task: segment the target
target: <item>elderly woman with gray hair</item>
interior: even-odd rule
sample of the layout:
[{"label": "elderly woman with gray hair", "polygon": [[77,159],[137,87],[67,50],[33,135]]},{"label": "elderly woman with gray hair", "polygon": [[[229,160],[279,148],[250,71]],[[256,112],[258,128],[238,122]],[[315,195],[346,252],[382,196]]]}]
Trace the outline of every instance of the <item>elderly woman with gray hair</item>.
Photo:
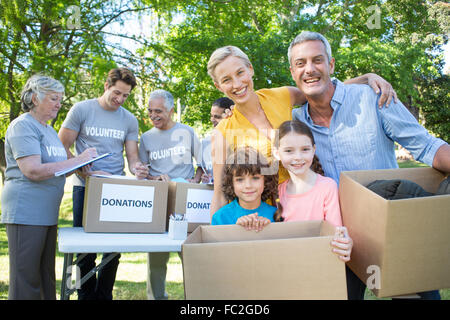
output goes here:
[{"label": "elderly woman with gray hair", "polygon": [[65,176],[56,177],[55,172],[81,164],[97,155],[95,148],[88,149],[77,157],[67,159],[67,154],[56,132],[47,122],[56,117],[61,105],[64,89],[63,85],[55,79],[40,75],[34,75],[27,82],[21,93],[21,105],[25,112],[10,123],[5,136],[6,178],[1,198],[2,222],[6,224],[6,230],[8,239],[10,271],[9,282],[9,299],[56,299],[55,280],[55,258],[57,227],[59,208],[64,191]]}]

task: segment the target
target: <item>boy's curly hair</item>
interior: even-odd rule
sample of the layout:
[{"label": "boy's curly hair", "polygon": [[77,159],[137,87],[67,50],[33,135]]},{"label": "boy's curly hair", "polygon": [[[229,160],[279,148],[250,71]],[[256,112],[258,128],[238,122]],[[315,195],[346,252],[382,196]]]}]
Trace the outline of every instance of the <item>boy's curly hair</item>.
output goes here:
[{"label": "boy's curly hair", "polygon": [[[223,176],[222,190],[227,200],[231,201],[235,199],[236,197],[233,186],[233,177],[248,174],[253,175],[262,173],[261,168],[270,168],[270,165],[266,158],[252,147],[247,146],[238,148],[228,156],[224,167]],[[274,205],[278,192],[278,174],[274,174],[272,175],[264,175],[264,190],[261,196],[261,200],[264,201],[271,199]]]}]

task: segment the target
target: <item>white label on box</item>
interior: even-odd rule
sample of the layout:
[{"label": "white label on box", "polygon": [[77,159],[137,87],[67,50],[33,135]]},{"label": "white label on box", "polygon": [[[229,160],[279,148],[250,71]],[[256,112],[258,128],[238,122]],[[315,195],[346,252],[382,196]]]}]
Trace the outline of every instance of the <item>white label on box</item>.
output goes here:
[{"label": "white label on box", "polygon": [[186,208],[186,219],[191,223],[210,223],[210,205],[212,200],[213,194],[213,190],[197,189],[188,189],[187,193]]},{"label": "white label on box", "polygon": [[100,221],[123,222],[140,222],[147,223],[152,222],[154,199],[154,186],[138,186],[114,184],[103,184],[100,208]]}]

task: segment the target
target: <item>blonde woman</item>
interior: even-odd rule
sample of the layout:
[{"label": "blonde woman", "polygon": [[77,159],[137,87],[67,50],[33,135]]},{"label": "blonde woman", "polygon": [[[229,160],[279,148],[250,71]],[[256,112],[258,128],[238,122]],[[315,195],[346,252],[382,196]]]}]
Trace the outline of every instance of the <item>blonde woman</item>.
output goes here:
[{"label": "blonde woman", "polygon": [[[214,181],[214,193],[211,206],[211,215],[227,203],[226,199],[221,189],[222,181],[222,174],[228,148],[242,147],[247,145],[255,148],[270,160],[272,159],[271,144],[275,136],[272,130],[277,128],[285,121],[292,119],[292,106],[305,104],[306,100],[304,94],[297,88],[288,86],[279,88],[255,90],[253,83],[254,69],[247,55],[237,47],[227,46],[215,50],[208,61],[208,73],[214,81],[215,87],[233,101],[235,105],[232,116],[221,121],[216,127],[212,136],[212,150]],[[380,77],[374,74],[369,74],[346,81],[345,83],[368,83],[376,92],[380,89],[382,93],[381,102],[389,101],[396,96],[390,84]],[[279,179],[280,183],[289,178],[286,170],[280,166]]]}]

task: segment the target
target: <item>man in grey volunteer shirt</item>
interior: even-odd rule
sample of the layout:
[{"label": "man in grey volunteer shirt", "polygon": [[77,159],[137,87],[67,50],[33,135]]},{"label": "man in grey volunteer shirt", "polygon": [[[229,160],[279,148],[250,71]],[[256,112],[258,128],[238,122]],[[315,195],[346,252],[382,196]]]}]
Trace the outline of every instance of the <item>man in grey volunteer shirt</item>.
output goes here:
[{"label": "man in grey volunteer shirt", "polygon": [[[86,148],[95,147],[99,155],[110,151],[112,155],[94,163],[89,172],[78,172],[73,182],[73,225],[78,227],[82,226],[83,209],[85,186],[85,177],[95,173],[119,175],[124,175],[124,165],[123,150],[125,150],[130,172],[143,179],[147,172],[146,167],[140,162],[138,154],[138,123],[136,117],[121,106],[125,101],[136,84],[136,80],[132,72],[125,68],[117,68],[109,71],[107,79],[104,85],[104,92],[101,97],[87,100],[75,104],[70,110],[58,134],[69,156],[73,156],[68,149],[75,143],[76,154],[83,152]],[[98,274],[98,280],[93,275],[78,291],[78,299],[100,299],[112,300],[112,292],[120,256],[119,254],[105,266]],[[82,277],[95,267],[96,253],[89,254],[78,263]],[[106,259],[109,254],[104,254],[102,259]]]},{"label": "man in grey volunteer shirt", "polygon": [[[193,129],[186,125],[176,122],[172,120],[174,101],[173,96],[168,92],[164,90],[156,90],[150,94],[148,110],[150,118],[154,127],[140,136],[139,155],[143,163],[149,164],[149,170],[148,179],[167,181],[171,179],[179,178],[184,179],[190,182],[198,183],[203,172],[201,168],[197,168],[197,173],[194,178],[195,169],[194,171],[193,158],[198,162],[197,152],[200,152],[200,143]],[[168,251],[159,253],[148,253],[148,260],[147,294],[149,299],[154,300],[167,299],[167,294],[165,291],[165,280],[169,255]]]}]

